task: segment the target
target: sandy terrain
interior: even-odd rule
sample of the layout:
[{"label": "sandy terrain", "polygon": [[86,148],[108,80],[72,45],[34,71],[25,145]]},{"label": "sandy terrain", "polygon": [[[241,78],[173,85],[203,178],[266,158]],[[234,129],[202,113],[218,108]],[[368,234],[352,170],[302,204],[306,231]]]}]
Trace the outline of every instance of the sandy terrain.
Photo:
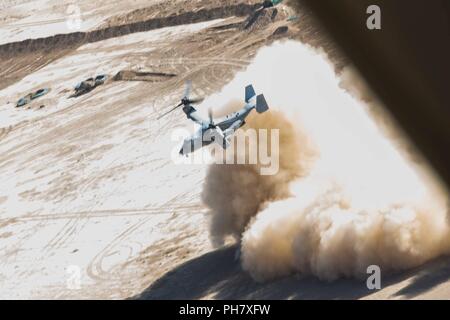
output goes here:
[{"label": "sandy terrain", "polygon": [[[172,298],[246,298],[308,299],[450,298],[448,259],[444,258],[405,272],[395,273],[383,280],[383,290],[370,292],[362,281],[342,279],[329,283],[307,276],[290,276],[263,283],[256,282],[242,269],[236,254],[237,246],[232,244],[220,249],[213,248],[210,241],[207,209],[200,198],[208,165],[175,165],[169,156],[178,143],[171,140],[169,129],[179,126],[193,129],[178,112],[157,121],[157,116],[179,101],[187,78],[194,82],[194,95],[207,97],[217,92],[250,64],[259,49],[276,41],[291,38],[318,45],[323,39],[314,28],[304,26],[306,19],[291,24],[285,20],[293,13],[280,5],[278,15],[274,20],[259,19],[249,30],[243,30],[247,17],[230,17],[136,33],[91,43],[67,51],[58,51],[44,64],[28,69],[0,91],[0,244],[0,298],[56,298],[107,299],[140,298],[149,299]],[[51,1],[42,1],[7,7],[0,20],[1,44],[73,31],[64,29],[66,8]],[[82,31],[151,17],[148,10],[139,15],[132,10],[149,7],[149,1],[135,0],[130,4],[119,1],[77,1],[83,17]],[[168,73],[177,76],[155,81],[114,81],[112,77],[122,70]],[[105,84],[78,98],[68,98],[76,82],[101,73],[109,74]],[[14,102],[23,95],[43,87],[51,87],[50,93],[24,108],[14,108]],[[329,43],[322,43],[338,71],[346,63]],[[289,26],[287,33],[273,34],[282,26]],[[162,6],[162,13],[171,13],[167,6]],[[25,63],[37,63],[34,58]]]},{"label": "sandy terrain", "polygon": [[[63,2],[43,0],[31,1],[24,0],[20,1],[10,0],[3,3],[2,8],[2,14],[0,22],[0,27],[2,30],[1,44],[29,39],[49,36],[62,33],[66,33],[89,30],[98,26],[106,19],[114,15],[128,12],[131,10],[146,7],[150,4],[157,4],[162,2],[158,0],[146,1],[143,0],[125,1],[67,1]],[[79,19],[80,23],[75,22]],[[70,19],[73,19],[72,24]]]},{"label": "sandy terrain", "polygon": [[[154,120],[160,110],[176,102],[183,92],[184,81],[189,78],[195,82],[195,95],[202,96],[219,89],[234,73],[247,65],[255,51],[245,48],[264,44],[259,41],[272,33],[275,25],[243,41],[235,41],[245,36],[233,30],[211,28],[244,20],[231,18],[140,33],[85,45],[3,90],[1,94],[2,120],[2,192],[1,208],[3,253],[2,266],[2,298],[37,298],[123,298],[137,294],[178,263],[211,250],[204,213],[199,197],[205,172],[205,166],[181,166],[172,164],[169,155],[173,145],[167,145],[168,127],[186,123],[181,118],[172,116],[160,121]],[[170,72],[179,75],[163,83],[113,81],[77,99],[68,99],[72,87],[80,80],[101,73],[113,75],[124,69]],[[52,91],[27,109],[15,109],[10,101],[16,101],[22,93],[35,89],[41,86],[51,86]],[[82,290],[66,289],[67,269],[72,265],[81,266]],[[228,54],[217,54],[228,45],[232,45]],[[41,104],[46,106],[42,109],[36,109]]]}]

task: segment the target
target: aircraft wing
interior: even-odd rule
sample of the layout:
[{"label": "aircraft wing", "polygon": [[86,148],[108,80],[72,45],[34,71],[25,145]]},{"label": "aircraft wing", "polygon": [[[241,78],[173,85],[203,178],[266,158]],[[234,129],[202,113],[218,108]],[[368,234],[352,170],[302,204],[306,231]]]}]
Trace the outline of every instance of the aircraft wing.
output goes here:
[{"label": "aircraft wing", "polygon": [[226,137],[231,135],[238,129],[242,126],[243,122],[242,120],[237,120],[229,127],[224,131],[224,136]]},{"label": "aircraft wing", "polygon": [[190,112],[187,116],[188,118],[197,123],[200,125],[204,126],[209,124],[209,121],[207,121],[201,118],[197,111],[193,111],[195,112]]}]

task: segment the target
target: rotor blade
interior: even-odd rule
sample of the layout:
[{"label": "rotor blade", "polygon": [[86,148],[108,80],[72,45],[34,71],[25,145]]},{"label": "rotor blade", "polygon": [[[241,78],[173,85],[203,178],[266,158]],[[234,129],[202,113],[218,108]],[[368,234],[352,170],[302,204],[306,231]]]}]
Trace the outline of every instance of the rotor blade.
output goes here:
[{"label": "rotor blade", "polygon": [[191,90],[192,86],[192,82],[191,80],[187,80],[186,82],[186,86],[184,96],[185,98],[189,98],[189,97]]},{"label": "rotor blade", "polygon": [[210,124],[214,125],[213,120],[213,115],[211,107],[210,109],[209,107],[208,112],[209,120]]},{"label": "rotor blade", "polygon": [[189,99],[190,103],[197,104],[203,101],[205,99],[203,98],[198,98],[194,99],[190,100]]},{"label": "rotor blade", "polygon": [[179,104],[163,114],[158,117],[157,120],[161,119],[161,118],[175,110],[177,108],[181,106],[183,104],[181,103]]}]

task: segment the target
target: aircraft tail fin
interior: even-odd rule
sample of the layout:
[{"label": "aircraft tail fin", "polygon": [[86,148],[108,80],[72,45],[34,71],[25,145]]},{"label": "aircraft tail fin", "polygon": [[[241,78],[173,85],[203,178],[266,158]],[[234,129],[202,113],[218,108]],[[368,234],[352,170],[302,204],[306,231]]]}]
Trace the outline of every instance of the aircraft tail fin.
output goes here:
[{"label": "aircraft tail fin", "polygon": [[246,85],[245,92],[245,102],[248,103],[252,97],[253,98],[256,94],[255,91],[252,85],[248,85],[247,87]]},{"label": "aircraft tail fin", "polygon": [[263,94],[261,94],[257,96],[256,103],[256,110],[258,113],[262,113],[268,110],[269,108],[267,103]]}]

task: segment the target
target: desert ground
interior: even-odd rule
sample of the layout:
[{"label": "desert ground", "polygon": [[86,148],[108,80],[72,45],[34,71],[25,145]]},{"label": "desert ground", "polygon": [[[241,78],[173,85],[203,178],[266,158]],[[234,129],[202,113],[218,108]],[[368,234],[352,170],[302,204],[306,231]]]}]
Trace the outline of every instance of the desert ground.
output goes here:
[{"label": "desert ground", "polygon": [[[254,12],[248,8],[216,10],[214,14],[205,14],[212,8],[254,4],[259,1],[180,0],[162,1],[72,1],[80,11],[81,25],[75,32],[87,32],[178,15],[183,18],[163,20],[147,30],[103,37],[74,45],[69,35],[74,32],[67,24],[69,3],[50,0],[33,1],[5,1],[0,16],[0,173],[0,299],[175,299],[235,299],[450,299],[450,259],[442,256],[409,269],[394,271],[382,279],[382,290],[368,290],[365,280],[343,277],[330,282],[311,275],[292,274],[265,281],[256,281],[243,269],[239,260],[239,245],[230,239],[219,249],[211,243],[208,209],[201,196],[208,169],[208,164],[185,165],[175,164],[170,156],[178,142],[171,141],[171,128],[192,126],[179,111],[157,120],[158,116],[177,103],[183,94],[185,81],[192,80],[193,96],[208,97],[221,91],[238,73],[246,70],[260,49],[285,41],[298,41],[320,49],[328,56],[338,74],[348,63],[315,24],[307,10],[299,13],[282,4],[252,19]],[[77,82],[100,74],[108,74],[105,84],[79,97],[69,98]],[[16,101],[25,94],[44,87],[52,89],[48,94],[21,108],[15,108]],[[58,34],[67,35],[56,42],[51,38]],[[121,71],[129,77],[117,77]],[[42,48],[32,43],[46,43]]]}]

